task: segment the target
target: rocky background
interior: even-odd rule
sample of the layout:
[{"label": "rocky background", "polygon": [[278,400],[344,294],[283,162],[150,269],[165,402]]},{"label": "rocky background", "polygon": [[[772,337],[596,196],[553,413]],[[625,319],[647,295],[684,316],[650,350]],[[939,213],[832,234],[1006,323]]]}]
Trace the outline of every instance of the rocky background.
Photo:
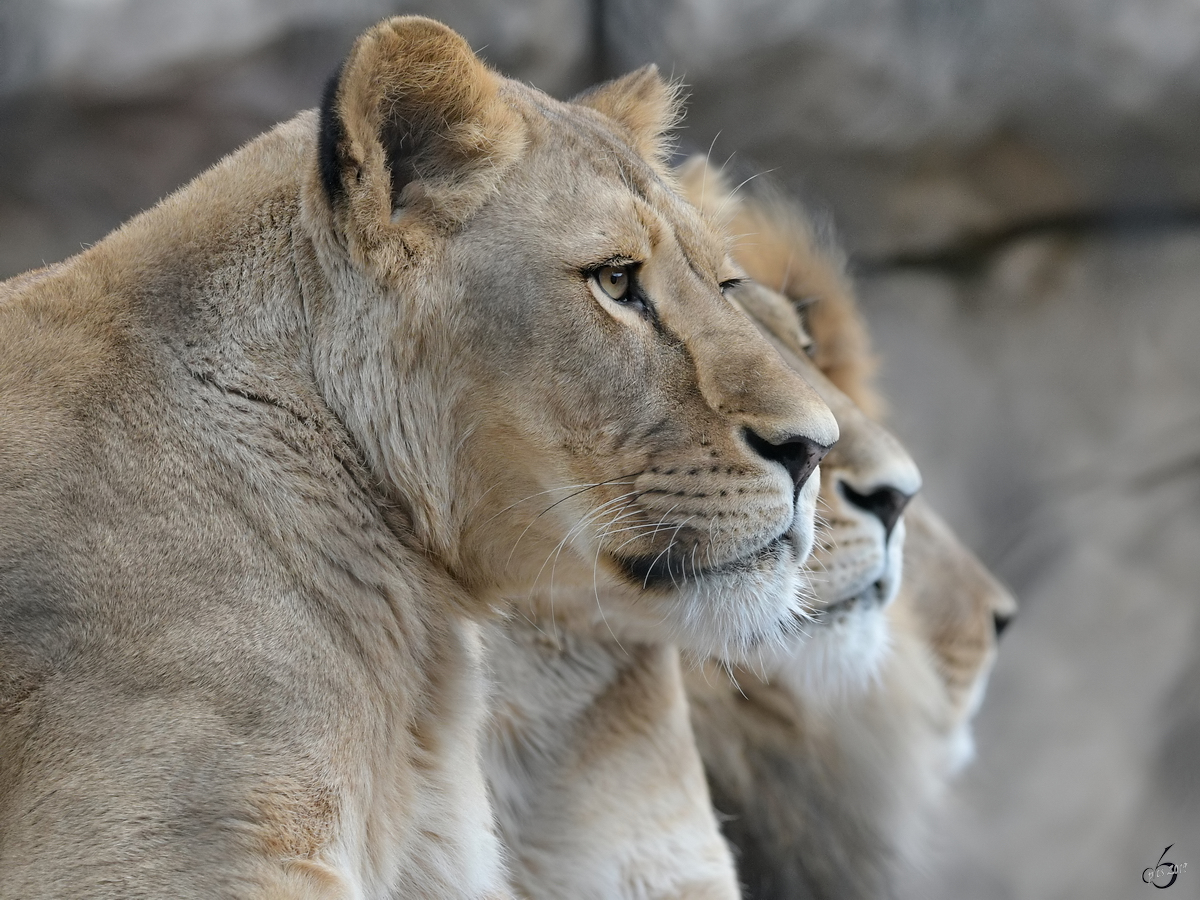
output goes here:
[{"label": "rocky background", "polygon": [[361,28],[388,12],[424,11],[460,29],[499,68],[562,96],[651,59],[691,85],[686,144],[784,180],[836,223],[850,252],[880,351],[894,425],[922,464],[929,496],[1021,598],[1023,611],[1009,633],[977,728],[979,753],[934,835],[929,861],[902,893],[923,899],[1128,898],[1153,892],[1139,877],[1169,843],[1175,863],[1190,863],[1167,897],[1200,897],[1200,136],[1200,4],[1188,0],[493,0],[409,3],[355,0],[0,0],[0,278],[71,254],[272,123],[316,102],[323,82]]}]

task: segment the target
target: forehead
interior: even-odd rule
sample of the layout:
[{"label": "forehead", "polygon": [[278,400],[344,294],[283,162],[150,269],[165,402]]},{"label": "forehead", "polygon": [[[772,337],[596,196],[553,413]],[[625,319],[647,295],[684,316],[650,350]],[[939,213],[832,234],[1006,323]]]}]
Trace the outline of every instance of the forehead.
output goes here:
[{"label": "forehead", "polygon": [[606,226],[623,225],[638,228],[653,243],[673,238],[692,267],[709,278],[717,277],[730,248],[723,231],[680,196],[671,174],[654,166],[630,147],[619,128],[597,112],[583,106],[557,101],[531,88],[513,86],[520,89],[514,105],[528,121],[529,153],[533,163],[529,176],[540,180],[540,188],[563,195],[579,211],[598,213],[619,213],[620,222],[607,222]]}]

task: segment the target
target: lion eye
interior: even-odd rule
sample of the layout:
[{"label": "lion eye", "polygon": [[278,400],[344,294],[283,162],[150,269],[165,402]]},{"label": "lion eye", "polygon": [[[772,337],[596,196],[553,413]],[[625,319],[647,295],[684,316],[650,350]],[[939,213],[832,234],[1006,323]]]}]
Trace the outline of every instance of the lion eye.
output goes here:
[{"label": "lion eye", "polygon": [[593,277],[602,291],[614,301],[624,301],[629,298],[630,286],[630,265],[605,265],[594,272]]}]

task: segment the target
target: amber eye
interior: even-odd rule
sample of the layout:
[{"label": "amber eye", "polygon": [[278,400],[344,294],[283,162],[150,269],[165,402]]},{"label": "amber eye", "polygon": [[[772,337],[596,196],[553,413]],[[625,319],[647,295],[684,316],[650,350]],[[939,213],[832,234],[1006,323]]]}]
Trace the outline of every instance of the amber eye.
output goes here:
[{"label": "amber eye", "polygon": [[629,299],[630,285],[630,265],[606,265],[596,270],[592,276],[602,291],[614,301],[624,301]]}]

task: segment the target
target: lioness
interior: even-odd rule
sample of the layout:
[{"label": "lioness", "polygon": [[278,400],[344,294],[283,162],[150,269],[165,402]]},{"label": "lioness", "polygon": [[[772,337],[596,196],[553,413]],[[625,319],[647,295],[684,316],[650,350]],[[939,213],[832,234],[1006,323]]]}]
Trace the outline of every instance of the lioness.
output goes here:
[{"label": "lioness", "polygon": [[[672,89],[648,69],[566,104],[490,72],[455,33],[425,18],[392,18],[356,42],[320,109],[275,128],[79,256],[0,290],[0,897],[484,897],[506,893],[477,753],[482,697],[476,621],[531,588],[552,553],[563,571],[587,572],[617,607],[707,653],[766,640],[792,627],[799,565],[811,549],[817,462],[838,435],[831,413],[722,295],[735,276],[722,239],[674,194],[661,155],[665,128],[675,116]],[[611,534],[615,516],[641,532]]]},{"label": "lioness", "polygon": [[681,166],[680,179],[685,195],[737,238],[732,255],[752,279],[730,293],[796,370],[819,391],[837,417],[843,437],[823,463],[819,498],[823,518],[812,560],[811,621],[787,641],[763,646],[750,667],[766,678],[784,681],[808,696],[832,696],[863,687],[876,673],[888,646],[888,624],[884,611],[896,595],[901,579],[905,525],[902,511],[921,486],[920,472],[900,442],[866,413],[883,408],[871,384],[873,365],[868,336],[835,247],[819,240],[803,212],[769,184],[758,183],[755,195],[740,196],[731,191],[722,172],[712,169],[704,157],[692,157]]},{"label": "lioness", "polygon": [[[696,670],[694,659],[681,670],[678,654],[672,647],[638,642],[623,634],[620,616],[609,616],[610,636],[604,626],[583,632],[575,621],[558,622],[546,611],[529,620],[518,618],[488,632],[488,649],[497,684],[492,717],[485,746],[485,771],[495,794],[502,838],[510,852],[514,882],[523,896],[534,898],[735,898],[741,895],[726,844],[722,842],[689,721],[685,683],[697,690],[734,690],[719,664]],[[883,653],[874,641],[886,642],[886,628],[868,627],[866,643],[847,617],[871,621],[892,598],[900,568],[889,556],[883,528],[863,528],[859,520],[832,515],[816,530],[825,570],[799,573],[814,585],[804,594],[812,614],[785,643],[755,652],[750,672],[760,673],[767,658],[775,675],[817,693],[842,690],[841,678],[859,688],[876,673]],[[915,467],[895,440],[829,384],[811,360],[790,350],[792,341],[810,345],[793,313],[791,329],[782,329],[770,310],[772,292],[747,282],[728,292],[769,335],[778,339],[784,360],[818,387],[837,416],[841,438],[821,466],[822,494],[844,482],[919,485]],[[577,602],[570,590],[559,590],[559,604]],[[803,658],[810,651],[819,658],[806,666]]]}]

